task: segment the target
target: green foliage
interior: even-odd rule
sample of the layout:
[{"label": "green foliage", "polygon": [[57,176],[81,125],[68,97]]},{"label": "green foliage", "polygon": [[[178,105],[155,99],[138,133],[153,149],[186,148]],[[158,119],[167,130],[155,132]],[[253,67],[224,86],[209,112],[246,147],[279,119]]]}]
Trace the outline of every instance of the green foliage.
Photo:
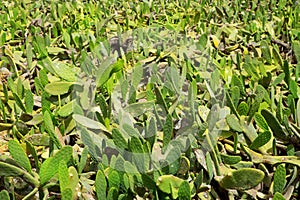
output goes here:
[{"label": "green foliage", "polygon": [[0,2],[0,186],[0,199],[190,199],[297,199],[299,195],[298,173],[299,169],[300,116],[299,85],[300,67],[299,18],[300,8],[297,2],[289,1],[194,1],[82,1],[4,1]]},{"label": "green foliage", "polygon": [[250,148],[255,149],[257,149],[262,146],[266,144],[271,140],[272,136],[271,132],[270,131],[266,131],[264,132],[259,134],[255,139],[250,146]]},{"label": "green foliage", "polygon": [[61,191],[61,195],[63,200],[69,200],[73,199],[73,195],[72,190],[71,188],[67,188]]},{"label": "green foliage", "polygon": [[285,187],[286,181],[286,170],[284,165],[283,164],[276,166],[276,170],[274,176],[274,186],[273,193],[275,194],[277,192],[282,193]]},{"label": "green foliage", "polygon": [[276,192],[274,196],[273,195],[273,200],[285,200],[286,198],[280,193]]},{"label": "green foliage", "polygon": [[17,162],[17,163],[29,172],[31,172],[31,167],[30,162],[24,150],[20,144],[17,140],[10,140],[8,143],[8,147],[9,151],[12,156]]},{"label": "green foliage", "polygon": [[60,162],[58,168],[58,173],[60,186],[60,190],[62,191],[66,189],[70,184],[69,176],[68,171],[67,165],[65,161],[63,160],[61,161]]},{"label": "green foliage", "polygon": [[[174,199],[176,199],[178,196],[178,194],[181,184],[185,181],[175,176],[171,175],[164,175],[159,177],[158,178],[156,184],[160,190],[168,194],[171,194]],[[182,188],[181,190],[186,190],[186,188]],[[185,191],[181,191],[181,193],[187,192]],[[184,185],[183,187],[185,187]]]},{"label": "green foliage", "polygon": [[260,170],[255,169],[251,168],[245,168],[243,169],[235,170],[230,173],[223,178],[220,183],[222,187],[229,189],[247,190],[248,189],[252,188],[257,185],[262,181],[264,177],[264,173]]},{"label": "green foliage", "polygon": [[70,146],[65,146],[56,153],[53,157],[49,157],[49,158],[45,160],[41,166],[40,171],[40,180],[42,185],[46,183],[48,181],[55,175],[58,170],[59,163],[63,160],[68,162],[72,155],[72,147]]},{"label": "green foliage", "polygon": [[259,113],[255,113],[254,118],[254,119],[258,126],[264,130],[264,131],[268,131],[269,129],[268,125],[266,121],[263,116]]},{"label": "green foliage", "polygon": [[4,200],[10,200],[9,194],[6,190],[2,190],[0,193],[0,198]]},{"label": "green foliage", "polygon": [[226,121],[230,128],[238,132],[242,132],[243,131],[241,126],[237,118],[238,117],[236,117],[233,115],[229,115],[226,117]]},{"label": "green foliage", "polygon": [[53,123],[50,113],[47,111],[45,111],[43,116],[45,125],[45,127],[50,136],[51,139],[55,145],[59,148],[61,147],[61,145],[56,134]]},{"label": "green foliage", "polygon": [[287,136],[282,126],[279,122],[277,118],[269,111],[265,109],[264,108],[261,112],[261,113],[264,117],[272,131],[276,138],[283,140],[287,140]]},{"label": "green foliage", "polygon": [[179,188],[178,193],[178,199],[181,200],[187,200],[191,199],[191,196],[190,187],[188,183],[189,182],[183,181],[185,182],[182,182]]},{"label": "green foliage", "polygon": [[165,148],[168,145],[172,138],[173,132],[173,123],[171,115],[167,115],[167,116],[163,129],[163,141]]},{"label": "green foliage", "polygon": [[107,183],[106,178],[104,174],[101,170],[98,170],[97,173],[95,181],[95,188],[98,200],[99,199],[106,199],[106,193]]},{"label": "green foliage", "polygon": [[45,86],[45,91],[51,95],[62,95],[68,93],[68,92],[70,88],[73,84],[72,82],[65,82],[59,81],[61,82],[56,82],[50,83]]},{"label": "green foliage", "polygon": [[224,164],[233,165],[241,161],[243,159],[239,156],[227,155],[222,154],[224,155],[221,154],[221,158]]}]

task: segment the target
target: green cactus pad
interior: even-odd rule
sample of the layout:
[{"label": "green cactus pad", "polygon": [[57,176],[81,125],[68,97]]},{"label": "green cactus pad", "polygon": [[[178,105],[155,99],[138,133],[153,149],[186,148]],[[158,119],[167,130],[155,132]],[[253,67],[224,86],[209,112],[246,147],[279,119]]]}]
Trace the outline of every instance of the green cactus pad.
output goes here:
[{"label": "green cactus pad", "polygon": [[187,181],[183,181],[180,186],[178,192],[178,199],[181,200],[190,200],[191,198],[191,193],[189,183]]},{"label": "green cactus pad", "polygon": [[20,143],[16,140],[10,140],[8,144],[8,147],[11,154],[14,159],[19,165],[23,167],[29,172],[31,171],[31,167],[30,162],[26,154],[24,149],[21,147]]},{"label": "green cactus pad", "polygon": [[178,191],[180,186],[184,180],[172,175],[165,175],[161,176],[157,179],[156,184],[160,190],[168,194],[172,194],[172,196],[175,200],[178,196]]},{"label": "green cactus pad", "polygon": [[0,193],[0,199],[3,200],[10,200],[9,194],[6,190],[2,190]]},{"label": "green cactus pad", "polygon": [[220,184],[223,188],[227,189],[231,189],[244,190],[250,189],[254,187],[259,184],[263,180],[264,176],[264,172],[260,170],[251,168],[243,168],[232,172],[224,177],[220,182]]},{"label": "green cactus pad", "polygon": [[72,154],[72,147],[70,146],[65,146],[57,152],[54,156],[47,159],[42,165],[40,171],[40,181],[42,185],[52,178],[52,176],[54,176],[58,170],[58,166],[60,162],[60,161],[64,160],[67,161],[71,158]]}]

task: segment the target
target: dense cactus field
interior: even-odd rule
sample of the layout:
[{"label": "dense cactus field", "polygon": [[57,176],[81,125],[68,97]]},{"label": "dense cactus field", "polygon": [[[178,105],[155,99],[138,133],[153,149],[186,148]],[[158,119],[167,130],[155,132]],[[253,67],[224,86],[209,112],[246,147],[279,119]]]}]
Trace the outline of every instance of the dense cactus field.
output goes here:
[{"label": "dense cactus field", "polygon": [[179,1],[155,0],[131,1],[107,0],[100,1],[92,0],[64,1],[57,0],[1,0],[0,5],[0,199],[87,199],[111,200],[152,199],[218,199],[222,200],[247,199],[299,199],[300,137],[300,90],[299,86],[300,64],[300,6],[298,1],[292,0],[243,1],[195,0]]}]

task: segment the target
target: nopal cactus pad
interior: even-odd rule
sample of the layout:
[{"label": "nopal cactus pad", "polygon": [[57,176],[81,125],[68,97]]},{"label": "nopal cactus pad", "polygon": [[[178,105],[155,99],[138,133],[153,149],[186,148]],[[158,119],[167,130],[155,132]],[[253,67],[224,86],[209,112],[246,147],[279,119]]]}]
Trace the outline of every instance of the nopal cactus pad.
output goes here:
[{"label": "nopal cactus pad", "polygon": [[225,176],[220,182],[220,184],[223,188],[228,189],[246,190],[254,187],[258,185],[263,180],[264,176],[264,172],[260,170],[251,168],[241,168],[243,169],[236,170]]}]

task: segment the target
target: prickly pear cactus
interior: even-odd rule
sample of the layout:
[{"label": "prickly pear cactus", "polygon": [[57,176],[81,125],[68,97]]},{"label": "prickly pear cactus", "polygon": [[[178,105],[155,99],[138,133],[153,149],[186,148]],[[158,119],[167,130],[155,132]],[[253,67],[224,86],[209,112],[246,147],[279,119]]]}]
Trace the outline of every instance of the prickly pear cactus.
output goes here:
[{"label": "prickly pear cactus", "polygon": [[[172,175],[163,175],[158,178],[156,184],[161,191],[168,194],[171,194],[172,198],[175,199],[180,196],[181,199],[186,199],[188,195],[189,196],[191,188],[191,185],[190,185],[182,179]],[[187,190],[187,186],[188,184],[189,188]]]},{"label": "prickly pear cactus", "polygon": [[243,169],[236,170],[229,173],[220,181],[220,184],[223,188],[230,189],[245,190],[250,189],[256,186],[260,183],[261,183],[264,177],[265,176],[263,171],[257,169],[251,168],[241,168]]}]

